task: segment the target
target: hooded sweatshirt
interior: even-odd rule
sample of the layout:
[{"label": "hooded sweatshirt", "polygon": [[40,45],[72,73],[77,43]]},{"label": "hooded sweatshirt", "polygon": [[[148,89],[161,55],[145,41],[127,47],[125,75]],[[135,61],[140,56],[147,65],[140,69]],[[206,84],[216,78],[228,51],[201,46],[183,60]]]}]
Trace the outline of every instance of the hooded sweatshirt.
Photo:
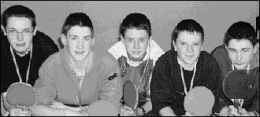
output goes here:
[{"label": "hooded sweatshirt", "polygon": [[139,100],[138,106],[142,106],[147,100],[147,98],[150,98],[150,84],[153,67],[158,58],[165,52],[160,48],[160,47],[155,41],[151,39],[149,42],[148,46],[146,50],[146,54],[142,61],[134,62],[130,60],[129,59],[126,48],[122,40],[117,42],[108,49],[108,52],[112,54],[117,60],[119,63],[121,71],[122,79],[123,77],[123,82],[127,80],[131,80],[138,88],[139,96]]}]

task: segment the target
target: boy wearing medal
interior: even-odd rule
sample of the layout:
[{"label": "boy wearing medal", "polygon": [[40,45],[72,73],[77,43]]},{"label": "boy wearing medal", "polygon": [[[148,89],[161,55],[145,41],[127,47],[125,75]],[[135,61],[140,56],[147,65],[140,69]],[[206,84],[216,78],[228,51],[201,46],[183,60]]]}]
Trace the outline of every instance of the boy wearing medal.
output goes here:
[{"label": "boy wearing medal", "polygon": [[[245,71],[248,75],[252,75],[251,76],[250,80],[254,80],[254,83],[251,85],[256,89],[256,93],[252,98],[247,100],[243,102],[243,104],[240,109],[239,107],[237,110],[242,113],[238,113],[243,116],[253,116],[257,115],[259,116],[259,84],[259,40],[256,39],[256,32],[254,28],[250,23],[242,21],[239,21],[234,23],[230,26],[226,32],[224,37],[223,44],[215,48],[212,52],[212,54],[216,59],[221,69],[222,73],[223,76],[227,76],[230,72],[237,71]],[[223,107],[220,112],[221,116],[227,116],[232,115],[226,110],[230,110],[234,107],[228,105],[232,105],[232,103],[229,99],[225,97],[223,93],[219,93],[222,94],[220,100],[221,107]],[[222,89],[221,92],[223,91]]]},{"label": "boy wearing medal", "polygon": [[[1,93],[3,98],[5,97],[6,91],[9,86],[13,83],[18,82],[22,83],[27,83],[33,86],[35,81],[38,77],[38,71],[41,64],[45,61],[47,57],[57,51],[58,49],[54,42],[50,37],[43,33],[37,30],[36,20],[35,15],[32,10],[24,6],[20,5],[15,5],[8,8],[3,12],[1,22]],[[1,115],[5,115],[9,113],[3,110],[8,108],[6,104],[1,110]]]},{"label": "boy wearing medal", "polygon": [[[156,42],[152,38],[152,30],[150,21],[146,15],[142,13],[130,13],[125,17],[120,25],[119,31],[120,35],[120,40],[111,46],[108,50],[109,54],[110,53],[116,58],[119,63],[122,77],[123,81],[129,80],[133,82],[136,87],[137,87],[139,96],[138,101],[137,109],[134,110],[136,115],[141,116],[149,113],[152,109],[152,105],[150,99],[150,85],[152,70],[157,60],[164,52]],[[122,111],[121,115],[128,115],[126,110],[126,114],[124,109],[125,105],[123,105]]]},{"label": "boy wearing medal", "polygon": [[[184,98],[191,89],[196,86],[202,86],[206,87],[211,90],[216,98],[218,95],[218,85],[220,77],[220,70],[216,61],[213,57],[202,49],[204,40],[204,32],[202,26],[193,19],[186,19],[179,22],[173,31],[172,36],[172,49],[170,50],[160,57],[155,66],[154,71],[152,75],[151,88],[151,97],[153,108],[153,114],[164,116],[183,115],[187,114],[185,111],[183,103],[184,102]],[[218,103],[216,99],[212,112],[212,113],[216,111]],[[190,112],[188,115],[193,115]]]},{"label": "boy wearing medal", "polygon": [[96,49],[94,49],[95,43],[94,28],[91,19],[84,13],[80,12],[76,12],[68,15],[62,28],[62,35],[61,37],[64,48],[52,55],[44,62],[39,71],[39,77],[34,86],[36,89],[36,95],[37,105],[33,109],[33,115],[57,115],[61,116],[76,115],[89,115],[87,110],[90,104],[100,100],[104,100],[112,104],[111,108],[116,109],[113,111],[119,111],[120,100],[122,96],[122,87],[118,64],[116,60],[109,54],[98,53]]}]

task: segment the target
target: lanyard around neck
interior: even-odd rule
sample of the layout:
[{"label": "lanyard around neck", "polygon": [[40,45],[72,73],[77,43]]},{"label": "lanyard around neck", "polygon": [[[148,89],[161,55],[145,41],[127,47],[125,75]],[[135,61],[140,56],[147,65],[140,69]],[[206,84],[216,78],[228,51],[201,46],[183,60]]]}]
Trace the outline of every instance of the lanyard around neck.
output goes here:
[{"label": "lanyard around neck", "polygon": [[[184,89],[185,95],[187,95],[188,91],[187,90],[187,86],[185,82],[183,70],[183,67],[180,65],[181,76]],[[193,68],[193,72],[192,79],[191,79],[189,91],[192,89],[195,76],[196,72],[196,64],[198,63],[196,63]]]},{"label": "lanyard around neck", "polygon": [[[16,58],[13,51],[12,47],[10,45],[10,49],[13,61],[15,65],[16,71],[19,78],[19,82],[22,83],[23,82],[21,76],[18,65],[16,59]],[[26,74],[26,83],[28,83],[29,75],[30,68],[32,56],[33,51],[32,50],[33,50],[31,45],[30,59],[29,57],[29,63]]]}]

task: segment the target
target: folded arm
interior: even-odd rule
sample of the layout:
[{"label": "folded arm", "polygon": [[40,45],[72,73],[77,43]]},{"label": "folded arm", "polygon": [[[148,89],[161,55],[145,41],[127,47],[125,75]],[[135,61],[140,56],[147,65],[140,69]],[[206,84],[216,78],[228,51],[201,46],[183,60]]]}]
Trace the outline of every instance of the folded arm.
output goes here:
[{"label": "folded arm", "polygon": [[166,72],[167,71],[165,67],[162,63],[163,62],[156,64],[156,65],[153,72],[152,76],[151,85],[151,99],[154,111],[162,116],[165,115],[176,115],[171,107],[174,103],[173,102],[174,99],[171,93],[170,88],[171,84]]}]

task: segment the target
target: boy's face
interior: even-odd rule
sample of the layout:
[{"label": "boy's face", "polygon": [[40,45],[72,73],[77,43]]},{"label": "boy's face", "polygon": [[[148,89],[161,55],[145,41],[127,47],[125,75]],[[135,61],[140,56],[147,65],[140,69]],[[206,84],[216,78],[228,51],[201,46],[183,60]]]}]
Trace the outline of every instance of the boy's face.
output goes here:
[{"label": "boy's face", "polygon": [[69,50],[69,52],[74,60],[79,61],[84,60],[88,55],[91,50],[92,45],[93,47],[94,42],[94,38],[92,36],[92,32],[90,28],[88,27],[76,26],[72,26],[69,30],[66,36],[66,37],[64,45],[67,45]]},{"label": "boy's face", "polygon": [[175,43],[173,40],[173,42],[174,48],[178,55],[178,58],[183,62],[186,64],[191,64],[189,65],[195,64],[199,56],[202,49],[202,43],[201,34],[196,32],[192,32],[184,31],[179,33]]},{"label": "boy's face", "polygon": [[10,43],[10,44],[14,50],[18,53],[22,54],[27,52],[27,50],[31,47],[32,43],[33,36],[35,33],[36,32],[32,26],[32,24],[31,20],[25,17],[18,17],[12,16],[7,19],[6,32],[7,37]]},{"label": "boy's face", "polygon": [[230,60],[231,58],[232,63],[236,68],[237,69],[242,70],[247,68],[247,65],[249,65],[250,61],[251,60],[253,56],[256,51],[256,49],[254,49],[253,45],[249,40],[245,39],[239,40],[235,39],[231,39],[226,47],[226,48],[228,52]]},{"label": "boy's face", "polygon": [[130,28],[125,31],[124,38],[122,35],[121,38],[125,41],[123,41],[125,45],[129,59],[136,61],[139,61],[143,59],[146,54],[146,50],[148,46],[149,38],[150,38],[146,30],[133,28]]}]

